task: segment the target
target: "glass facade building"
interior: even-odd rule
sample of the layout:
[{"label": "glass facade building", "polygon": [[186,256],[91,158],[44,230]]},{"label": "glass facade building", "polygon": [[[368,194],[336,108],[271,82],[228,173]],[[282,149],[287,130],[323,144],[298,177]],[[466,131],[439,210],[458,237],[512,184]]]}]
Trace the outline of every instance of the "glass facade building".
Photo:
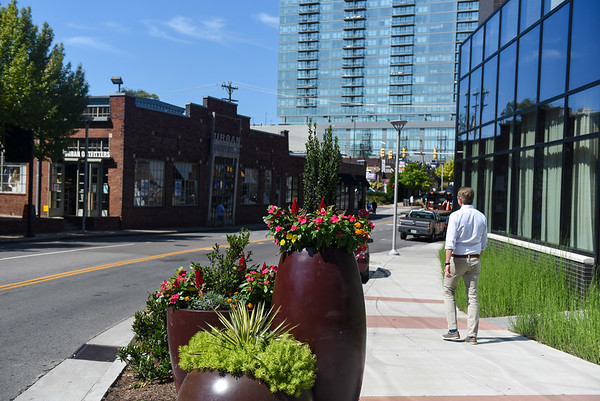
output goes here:
[{"label": "glass facade building", "polygon": [[600,3],[596,0],[507,0],[460,46],[460,72],[457,100],[457,153],[455,176],[458,185],[472,186],[476,191],[476,207],[487,215],[492,233],[593,257],[597,264],[599,249],[600,192],[599,179],[600,95],[600,71],[595,60],[600,57],[599,28]]},{"label": "glass facade building", "polygon": [[451,154],[454,149],[458,46],[477,26],[479,1],[434,0],[280,0],[280,22],[277,114],[285,124],[302,125],[315,122],[320,126],[333,126],[334,134],[339,138],[342,152],[351,157],[379,157],[380,148],[395,149],[397,133],[388,122],[401,119],[409,121],[402,131],[402,146],[407,148],[409,158],[419,151],[428,153],[427,159],[431,159],[435,147],[441,153]]}]

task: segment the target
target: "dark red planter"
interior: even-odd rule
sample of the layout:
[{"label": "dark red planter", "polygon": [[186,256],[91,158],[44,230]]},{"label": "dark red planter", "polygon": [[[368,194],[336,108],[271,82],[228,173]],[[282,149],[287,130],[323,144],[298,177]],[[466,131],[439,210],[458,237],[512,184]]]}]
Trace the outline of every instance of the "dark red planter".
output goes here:
[{"label": "dark red planter", "polygon": [[293,325],[299,325],[292,332],[295,338],[309,344],[317,359],[317,377],[313,391],[314,401],[358,401],[360,394],[365,362],[366,336],[366,318],[363,291],[355,256],[338,249],[328,249],[317,253],[312,248],[281,255],[274,288],[273,303],[274,309],[281,308],[276,320],[280,321],[284,318]]},{"label": "dark red planter", "polygon": [[[210,311],[167,308],[167,330],[169,351],[176,391],[178,392],[187,374],[187,372],[179,367],[179,360],[178,347],[182,345],[187,345],[192,336],[201,330],[209,330],[209,324],[215,327],[222,327],[222,326],[215,311]],[[227,316],[230,311],[220,311],[223,315]]]},{"label": "dark red planter", "polygon": [[266,385],[245,375],[234,375],[212,371],[200,371],[194,370],[188,374],[183,383],[177,397],[177,401],[291,401],[312,401],[312,397],[310,391],[306,391],[298,398],[283,394],[275,394],[271,393]]}]

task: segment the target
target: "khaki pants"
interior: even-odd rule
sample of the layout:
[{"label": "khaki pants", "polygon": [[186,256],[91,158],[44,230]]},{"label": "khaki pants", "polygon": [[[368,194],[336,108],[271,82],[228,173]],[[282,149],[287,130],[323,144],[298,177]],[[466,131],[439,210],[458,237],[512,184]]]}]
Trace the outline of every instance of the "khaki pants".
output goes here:
[{"label": "khaki pants", "polygon": [[479,309],[477,291],[479,274],[480,274],[480,258],[453,258],[451,259],[450,271],[453,277],[449,278],[444,276],[443,290],[445,309],[446,307],[446,316],[449,330],[457,329],[457,314],[455,298],[455,293],[458,282],[461,277],[463,278],[465,285],[468,304],[468,336],[477,336],[479,323]]}]

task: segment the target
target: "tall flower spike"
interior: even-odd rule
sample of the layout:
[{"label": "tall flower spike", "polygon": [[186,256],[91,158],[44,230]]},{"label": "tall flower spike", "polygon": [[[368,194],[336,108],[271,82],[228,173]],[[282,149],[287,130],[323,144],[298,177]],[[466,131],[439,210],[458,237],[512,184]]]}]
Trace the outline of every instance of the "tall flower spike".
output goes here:
[{"label": "tall flower spike", "polygon": [[203,276],[201,274],[199,269],[195,269],[194,271],[195,275],[195,284],[198,291],[200,291],[204,282]]},{"label": "tall flower spike", "polygon": [[319,210],[325,209],[326,207],[324,200],[324,198],[322,198],[319,206]]},{"label": "tall flower spike", "polygon": [[239,261],[239,271],[242,271],[246,269],[246,263],[245,254],[242,250],[242,255]]},{"label": "tall flower spike", "polygon": [[293,216],[295,216],[299,213],[298,212],[297,198],[294,198],[291,208],[291,212]]}]

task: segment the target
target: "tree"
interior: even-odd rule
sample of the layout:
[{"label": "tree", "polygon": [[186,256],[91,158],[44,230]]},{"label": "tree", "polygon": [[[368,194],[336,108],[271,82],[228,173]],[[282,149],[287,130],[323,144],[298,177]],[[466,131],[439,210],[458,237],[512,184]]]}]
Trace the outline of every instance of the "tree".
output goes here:
[{"label": "tree", "polygon": [[317,125],[316,123],[308,125],[308,139],[306,145],[306,160],[304,168],[303,180],[304,188],[304,207],[309,210],[317,210],[322,198],[326,205],[334,205],[336,200],[336,191],[339,180],[339,173],[341,165],[342,157],[338,143],[338,137],[333,137],[331,125],[325,132],[321,143],[317,137]]},{"label": "tree", "polygon": [[39,159],[49,158],[53,160],[60,158],[76,127],[81,124],[81,115],[86,107],[89,88],[81,65],[73,72],[70,63],[64,65],[65,53],[62,43],[52,46],[54,35],[52,30],[46,22],[40,29],[32,23],[30,7],[18,9],[16,0],[12,0],[6,7],[0,7],[0,142],[10,127],[16,127],[26,130],[32,130],[37,141],[34,151],[35,156]]},{"label": "tree", "polygon": [[[443,178],[443,182],[447,184],[454,181],[454,158],[443,164],[443,177],[442,176],[442,165],[438,166],[435,170],[435,173],[437,177],[442,179]],[[439,189],[443,190],[443,188]]]},{"label": "tree", "polygon": [[406,186],[411,194],[417,193],[420,191],[426,191],[430,189],[431,185],[431,181],[427,174],[426,167],[417,163],[411,163],[406,166],[404,170],[398,177],[399,182]]},{"label": "tree", "polygon": [[158,95],[157,95],[153,93],[152,94],[144,90],[140,89],[135,90],[126,88],[122,88],[122,92],[130,95],[142,98],[147,98],[156,100],[160,100]]}]

